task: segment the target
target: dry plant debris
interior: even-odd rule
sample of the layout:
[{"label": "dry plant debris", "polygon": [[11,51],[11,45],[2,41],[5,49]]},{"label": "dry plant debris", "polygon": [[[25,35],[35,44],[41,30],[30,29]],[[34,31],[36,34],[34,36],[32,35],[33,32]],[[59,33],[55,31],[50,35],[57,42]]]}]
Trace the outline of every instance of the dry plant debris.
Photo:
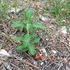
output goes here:
[{"label": "dry plant debris", "polygon": [[[65,10],[62,6],[61,12],[60,10],[55,8],[55,11],[53,11],[51,11],[53,7],[52,8],[53,4],[51,6],[50,4],[54,1],[55,3],[55,0],[49,0],[49,1],[44,0],[10,0],[12,1],[8,0],[7,0],[10,4],[7,14],[7,18],[6,19],[8,20],[4,21],[3,21],[5,17],[2,19],[0,19],[0,70],[70,70],[70,18],[67,17],[68,14],[69,15],[68,7],[66,7],[66,8]],[[39,30],[35,33],[40,34],[40,40],[38,44],[36,44],[36,52],[34,56],[31,56],[26,53],[24,53],[20,51],[20,52],[15,49],[17,44],[22,42],[13,42],[12,38],[19,36],[20,32],[19,29],[11,28],[11,23],[12,25],[13,21],[19,18],[20,19],[24,18],[24,14],[23,13],[25,8],[29,8],[33,10],[33,12],[35,15],[36,16],[32,19],[35,20],[38,22],[43,24],[46,28],[45,30]],[[17,3],[16,12],[15,10],[15,3],[16,5]],[[65,3],[65,0],[62,0],[62,3]],[[67,25],[63,25],[63,23],[68,23]],[[26,31],[23,30],[22,32],[25,34]],[[57,26],[59,22],[59,25],[61,22],[61,25],[59,26]],[[58,13],[56,10],[60,11]],[[52,12],[53,14],[51,15],[50,13]],[[15,1],[16,1],[18,2],[16,3]],[[69,1],[68,5],[70,3]],[[62,13],[63,11],[64,13],[64,14]],[[22,16],[21,17],[21,18],[18,17]],[[55,13],[57,12],[58,14]],[[56,18],[54,17],[55,16],[56,16]],[[58,19],[60,18],[61,20]],[[55,7],[57,7],[56,5]],[[67,15],[65,15],[66,13]],[[61,15],[58,15],[59,14]],[[62,17],[59,17],[60,16]],[[53,15],[54,14],[54,16]]]}]

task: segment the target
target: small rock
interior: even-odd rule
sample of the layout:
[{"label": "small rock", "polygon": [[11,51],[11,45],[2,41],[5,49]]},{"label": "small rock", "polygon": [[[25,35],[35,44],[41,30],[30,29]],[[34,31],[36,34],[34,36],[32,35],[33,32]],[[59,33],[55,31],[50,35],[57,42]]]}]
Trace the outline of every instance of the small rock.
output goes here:
[{"label": "small rock", "polygon": [[46,57],[47,55],[47,53],[45,48],[43,48],[39,50],[45,55]]},{"label": "small rock", "polygon": [[33,60],[30,62],[36,66],[37,64],[37,62]]},{"label": "small rock", "polygon": [[41,64],[41,67],[44,63],[45,62],[41,62],[40,66]]},{"label": "small rock", "polygon": [[49,63],[47,62],[49,61],[45,61],[45,64]]},{"label": "small rock", "polygon": [[34,61],[33,64],[36,65],[37,65],[37,62]]},{"label": "small rock", "polygon": [[16,9],[15,8],[11,8],[11,10],[8,10],[8,13],[19,13],[22,9],[22,7],[20,7]]},{"label": "small rock", "polygon": [[50,21],[49,17],[44,17],[46,16],[39,15],[39,18],[44,22],[48,21],[49,19]]},{"label": "small rock", "polygon": [[10,56],[10,55],[6,50],[2,49],[0,51],[0,55],[6,56]]},{"label": "small rock", "polygon": [[61,28],[61,32],[65,37],[67,34],[67,30],[66,26],[62,26]]},{"label": "small rock", "polygon": [[61,21],[66,23],[66,20],[63,20]]},{"label": "small rock", "polygon": [[7,67],[8,70],[13,70],[13,66],[12,68],[9,64]]},{"label": "small rock", "polygon": [[51,51],[55,54],[58,53],[54,50]]}]

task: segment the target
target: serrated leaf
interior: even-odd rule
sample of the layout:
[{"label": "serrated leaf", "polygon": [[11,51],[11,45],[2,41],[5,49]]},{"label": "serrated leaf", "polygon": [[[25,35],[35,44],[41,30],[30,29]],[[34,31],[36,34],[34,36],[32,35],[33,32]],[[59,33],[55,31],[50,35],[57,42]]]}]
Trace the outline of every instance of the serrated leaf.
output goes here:
[{"label": "serrated leaf", "polygon": [[34,33],[32,33],[30,34],[31,38],[34,38],[38,36]]},{"label": "serrated leaf", "polygon": [[32,22],[32,26],[35,28],[44,28],[46,27],[41,24],[33,23]]},{"label": "serrated leaf", "polygon": [[34,44],[39,42],[39,38],[35,38],[32,42],[32,44]]},{"label": "serrated leaf", "polygon": [[34,55],[35,53],[35,49],[34,45],[29,44],[31,45],[28,46],[29,51],[28,49],[28,54],[30,55]]},{"label": "serrated leaf", "polygon": [[17,21],[15,22],[10,26],[15,27],[23,27],[23,23],[21,21]]},{"label": "serrated leaf", "polygon": [[30,21],[32,17],[32,10],[28,9],[27,8],[24,12],[25,19],[26,21]]},{"label": "serrated leaf", "polygon": [[22,50],[23,48],[23,44],[19,44],[18,46],[17,44],[16,50]]},{"label": "serrated leaf", "polygon": [[23,41],[23,36],[20,36],[13,39],[15,41]]},{"label": "serrated leaf", "polygon": [[16,50],[20,50],[24,52],[26,52],[28,50],[27,47],[26,48],[23,44],[19,44],[16,48]]},{"label": "serrated leaf", "polygon": [[24,35],[23,40],[24,43],[29,44],[30,42],[30,38],[31,38],[29,34],[25,34],[27,35]]},{"label": "serrated leaf", "polygon": [[31,24],[27,24],[27,30],[29,31],[31,28]]}]

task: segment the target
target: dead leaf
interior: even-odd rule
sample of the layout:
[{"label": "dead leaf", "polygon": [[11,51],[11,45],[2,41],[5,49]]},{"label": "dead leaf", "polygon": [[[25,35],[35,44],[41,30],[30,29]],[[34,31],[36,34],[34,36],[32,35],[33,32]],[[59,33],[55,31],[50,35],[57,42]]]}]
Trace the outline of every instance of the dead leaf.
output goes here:
[{"label": "dead leaf", "polygon": [[60,56],[58,56],[57,58],[59,61],[60,57]]},{"label": "dead leaf", "polygon": [[66,58],[65,59],[64,57],[63,64],[67,64],[68,62]]},{"label": "dead leaf", "polygon": [[40,57],[39,53],[36,53],[35,59],[39,59]]},{"label": "dead leaf", "polygon": [[9,52],[10,48],[9,46],[5,46],[4,48],[7,52],[8,50]]},{"label": "dead leaf", "polygon": [[0,67],[2,65],[2,61],[0,61]]},{"label": "dead leaf", "polygon": [[67,39],[69,47],[70,45],[70,39],[68,37]]},{"label": "dead leaf", "polygon": [[34,69],[30,66],[28,70],[32,70]]},{"label": "dead leaf", "polygon": [[10,28],[7,28],[7,32],[10,32]]},{"label": "dead leaf", "polygon": [[50,57],[49,60],[51,62],[55,61],[54,60],[54,55]]},{"label": "dead leaf", "polygon": [[38,8],[42,5],[41,4],[40,2],[36,2],[35,6],[36,4],[36,8],[37,6]]},{"label": "dead leaf", "polygon": [[40,56],[41,60],[44,60],[44,56]]},{"label": "dead leaf", "polygon": [[62,26],[61,29],[61,34],[64,36],[68,35],[67,34],[67,30],[66,26]]},{"label": "dead leaf", "polygon": [[44,58],[44,56],[39,54],[40,53],[36,53],[35,59],[39,59],[43,60]]},{"label": "dead leaf", "polygon": [[60,45],[60,43],[57,43],[54,45],[59,47]]},{"label": "dead leaf", "polygon": [[50,37],[49,41],[53,41],[55,39],[51,37]]}]

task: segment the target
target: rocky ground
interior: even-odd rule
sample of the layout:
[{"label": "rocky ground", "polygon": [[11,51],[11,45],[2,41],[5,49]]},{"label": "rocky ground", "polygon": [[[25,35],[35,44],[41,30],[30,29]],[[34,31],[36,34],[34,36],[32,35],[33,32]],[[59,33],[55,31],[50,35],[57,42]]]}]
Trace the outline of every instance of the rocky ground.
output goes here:
[{"label": "rocky ground", "polygon": [[[69,19],[63,20],[61,21],[69,23],[65,26],[66,25],[60,26],[56,26],[57,22],[53,16],[49,16],[51,15],[48,13],[43,13],[43,10],[47,10],[45,9],[50,8],[52,7],[50,6],[46,3],[46,0],[37,0],[39,1],[34,0],[30,1],[31,0],[26,0],[20,1],[18,0],[17,3],[18,8],[15,10],[17,10],[15,13],[14,8],[13,0],[11,2],[10,0],[11,10],[8,10],[8,12],[7,21],[5,22],[0,21],[0,49],[1,47],[0,52],[0,70],[70,70],[70,21]],[[24,53],[20,52],[15,49],[17,44],[18,43],[16,43],[12,40],[15,36],[19,35],[19,30],[16,29],[11,27],[12,22],[13,23],[10,19],[16,20],[20,15],[23,18],[24,15],[22,14],[25,8],[29,8],[32,9],[33,12],[35,17],[32,19],[35,20],[39,23],[43,24],[46,28],[44,30],[40,30],[36,31],[38,32],[40,36],[40,40],[38,44],[36,44],[36,50],[37,50],[35,55],[34,56],[30,56],[26,53]],[[59,21],[58,23],[60,23]]]}]

